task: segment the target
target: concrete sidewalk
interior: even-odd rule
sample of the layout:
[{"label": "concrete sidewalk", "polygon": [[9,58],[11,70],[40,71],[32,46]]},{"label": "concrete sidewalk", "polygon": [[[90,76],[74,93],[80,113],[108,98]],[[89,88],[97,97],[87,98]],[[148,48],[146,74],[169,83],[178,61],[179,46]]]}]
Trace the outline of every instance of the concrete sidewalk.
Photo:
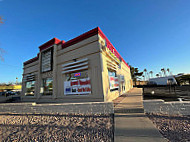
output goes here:
[{"label": "concrete sidewalk", "polygon": [[115,105],[114,109],[115,115],[114,120],[115,118],[115,132],[114,141],[117,142],[167,142],[167,139],[166,139],[160,134],[158,130],[153,124],[146,116],[144,113],[143,104],[142,89],[137,88],[133,88],[131,91],[121,96],[115,100],[114,101],[114,105]]}]

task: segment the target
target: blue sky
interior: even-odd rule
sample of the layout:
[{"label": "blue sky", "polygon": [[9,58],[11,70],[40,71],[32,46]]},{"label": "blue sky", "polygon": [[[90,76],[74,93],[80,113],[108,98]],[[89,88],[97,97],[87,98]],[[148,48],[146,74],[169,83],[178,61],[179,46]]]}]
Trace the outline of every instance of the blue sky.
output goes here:
[{"label": "blue sky", "polygon": [[155,74],[159,72],[161,68],[170,68],[173,74],[182,73],[190,73],[190,7],[190,0],[127,0],[119,1],[103,0],[90,1],[84,0],[80,1],[48,0],[0,0],[0,15],[5,19],[4,24],[0,24],[0,48],[3,48],[6,52],[4,55],[4,62],[0,61],[0,82],[4,82],[15,81],[17,76],[21,82],[23,70],[23,62],[37,55],[39,46],[50,39],[54,37],[67,41],[89,30],[99,26],[121,55],[130,65],[137,67],[142,71],[145,67],[148,71],[152,70]]}]

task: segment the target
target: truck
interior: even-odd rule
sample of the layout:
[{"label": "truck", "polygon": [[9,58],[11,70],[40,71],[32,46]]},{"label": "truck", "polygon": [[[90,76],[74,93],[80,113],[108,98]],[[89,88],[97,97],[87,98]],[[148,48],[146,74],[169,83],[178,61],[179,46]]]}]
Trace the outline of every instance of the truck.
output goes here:
[{"label": "truck", "polygon": [[148,84],[149,85],[177,85],[177,82],[174,76],[168,76],[164,77],[152,78],[149,79]]}]

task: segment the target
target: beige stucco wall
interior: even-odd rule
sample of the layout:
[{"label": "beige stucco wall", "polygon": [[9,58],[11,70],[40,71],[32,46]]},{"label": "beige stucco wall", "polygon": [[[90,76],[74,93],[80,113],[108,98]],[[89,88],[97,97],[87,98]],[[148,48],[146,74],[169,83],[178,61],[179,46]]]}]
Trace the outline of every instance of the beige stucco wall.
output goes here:
[{"label": "beige stucco wall", "polygon": [[110,91],[109,80],[108,71],[107,60],[110,61],[115,64],[118,65],[118,63],[105,52],[107,51],[102,50],[101,54],[102,58],[103,69],[102,73],[103,83],[104,101],[111,101],[118,97],[118,96],[123,94],[124,93],[128,91],[133,87],[132,84],[130,70],[124,62],[121,62],[121,68],[117,67],[116,72],[117,76],[123,75],[125,79],[125,84],[124,82],[125,87],[125,91],[122,91],[121,88],[122,84],[120,83],[119,89],[114,91]]},{"label": "beige stucco wall", "polygon": [[31,73],[39,71],[38,70],[38,60],[36,61],[31,63],[24,66],[23,71],[24,69],[23,75],[25,75]]},{"label": "beige stucco wall", "polygon": [[[64,49],[60,50],[59,51],[60,47],[58,47],[57,58],[57,75],[56,73],[57,79],[57,90],[56,99],[63,99],[63,101],[70,102],[90,101],[104,101],[103,95],[103,91],[101,86],[101,77],[100,58],[100,50],[98,40],[98,36],[96,35],[94,36],[89,38],[71,46]],[[88,95],[81,95],[83,96],[77,95],[64,95],[64,81],[66,81],[65,74],[62,73],[62,65],[64,64],[73,62],[73,59],[80,60],[85,58],[89,59],[88,60],[88,67],[89,65],[88,71],[88,75],[91,79],[91,83],[92,93]]]},{"label": "beige stucco wall", "polygon": [[[36,73],[38,73],[38,79],[35,86],[36,86],[36,92],[34,97],[28,96],[24,96],[24,92],[23,95],[23,100],[28,101],[36,101],[43,102],[47,101],[66,102],[72,102],[93,101],[104,101],[103,91],[102,86],[102,82],[100,60],[100,49],[98,39],[98,35],[95,35],[78,43],[68,47],[64,49],[61,48],[61,45],[54,45],[54,54],[53,65],[54,67],[52,72],[48,73],[41,73],[40,70],[40,64],[41,62],[39,57],[39,63],[39,64],[36,64],[35,68],[36,70],[37,68]],[[81,95],[83,96],[75,95],[64,95],[64,81],[66,81],[65,76],[66,75],[62,73],[62,65],[68,63],[73,62],[73,58],[78,60],[83,59],[88,57],[88,76],[90,77],[91,81],[91,85],[92,93],[88,95]],[[53,95],[51,96],[44,96],[40,95],[40,87],[42,78],[48,76],[52,76],[53,78]],[[24,68],[24,72],[30,73],[31,69],[30,67],[33,63],[26,65]],[[41,53],[38,56],[41,57]],[[25,91],[24,89],[23,92]]]},{"label": "beige stucco wall", "polygon": [[[26,90],[25,87],[25,82],[23,82],[23,90],[22,97],[23,101],[51,102],[80,102],[87,101],[92,102],[107,101],[111,101],[116,98],[120,95],[124,93],[120,90],[110,91],[108,74],[107,61],[108,60],[116,64],[118,63],[112,59],[106,52],[102,50],[102,46],[100,42],[100,36],[96,35],[89,38],[68,47],[64,49],[62,49],[61,45],[54,45],[53,62],[53,71],[44,73],[41,73],[40,69],[41,65],[41,52],[39,55],[39,60],[24,66],[24,71],[23,75],[29,74],[34,72],[37,76],[36,78],[35,91],[35,95],[31,97],[32,96],[25,96],[24,94]],[[62,65],[69,63],[74,62],[74,59],[79,60],[86,58],[88,59],[88,75],[91,80],[91,88],[92,92],[88,95],[64,95],[64,81],[66,81],[65,73],[62,73]],[[40,95],[41,80],[45,77],[53,77],[53,96],[44,96]],[[125,79],[125,91],[132,89],[130,70],[122,61],[121,65],[121,69],[117,67],[117,75],[124,75]]]},{"label": "beige stucco wall", "polygon": [[[24,66],[23,71],[22,87],[21,97],[24,98],[26,97],[25,95],[26,89],[26,82],[24,81],[24,77],[27,75],[31,74],[35,74],[37,78],[38,74],[39,61],[38,60],[36,61],[31,63]],[[36,98],[36,95],[38,94],[33,95],[35,96],[28,96],[27,95],[27,99],[30,98]],[[35,86],[35,92],[37,92],[38,84],[36,83]],[[39,82],[37,80],[37,79],[36,77],[36,82]]]}]

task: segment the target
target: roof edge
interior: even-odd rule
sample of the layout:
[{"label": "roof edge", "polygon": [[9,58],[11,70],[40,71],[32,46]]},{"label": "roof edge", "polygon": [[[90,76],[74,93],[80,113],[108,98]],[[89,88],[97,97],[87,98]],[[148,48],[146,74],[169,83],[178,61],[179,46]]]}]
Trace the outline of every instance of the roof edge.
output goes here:
[{"label": "roof edge", "polygon": [[[98,26],[98,30],[99,34],[102,38],[106,40],[108,46],[112,46],[107,48],[110,48],[108,49],[113,48],[111,51],[113,52],[111,53],[114,53],[116,57],[124,62],[129,69],[130,67],[129,66],[119,53],[109,40],[102,31]],[[113,50],[115,51],[112,51]]]},{"label": "roof edge", "polygon": [[26,65],[36,61],[39,59],[39,53],[37,56],[24,62],[23,64]]},{"label": "roof edge", "polygon": [[97,27],[91,30],[76,37],[62,44],[62,49],[66,48],[67,47],[75,44],[88,38],[97,34],[98,34],[98,28],[100,27]]},{"label": "roof edge", "polygon": [[[130,68],[128,64],[126,62],[121,56],[116,49],[105,35],[99,27],[97,27],[93,29],[78,36],[68,41],[63,43],[62,45],[62,49],[63,49],[70,46],[75,44],[86,39],[95,35],[98,34],[104,39],[105,39],[107,43],[112,47],[109,48],[108,46],[109,50],[110,48],[114,48],[111,50],[115,55],[118,59],[123,61],[126,65],[129,69]],[[114,50],[113,52],[112,50]]]},{"label": "roof edge", "polygon": [[57,44],[61,42],[62,41],[56,38],[52,38],[52,39],[48,41],[40,46],[39,47],[40,51],[41,51],[55,44]]}]

